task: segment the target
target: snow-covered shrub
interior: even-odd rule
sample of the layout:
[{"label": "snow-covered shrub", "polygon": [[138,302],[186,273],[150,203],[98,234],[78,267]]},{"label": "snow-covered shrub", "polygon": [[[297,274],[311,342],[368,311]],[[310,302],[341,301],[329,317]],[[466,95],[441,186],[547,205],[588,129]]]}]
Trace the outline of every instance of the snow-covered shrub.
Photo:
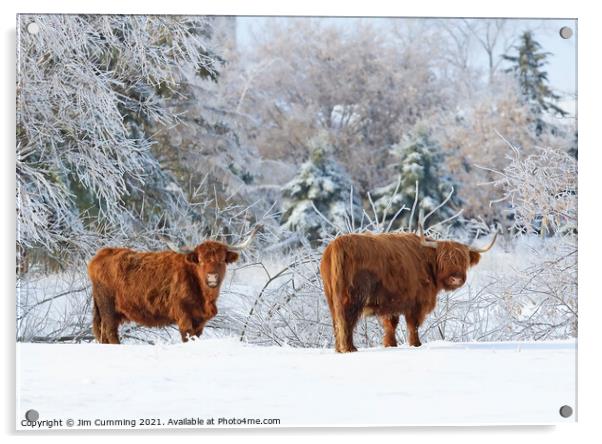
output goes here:
[{"label": "snow-covered shrub", "polygon": [[571,234],[577,232],[577,160],[567,152],[551,148],[536,148],[534,153],[523,157],[520,149],[510,144],[511,152],[507,157],[508,165],[501,171],[495,171],[497,176],[492,185],[501,190],[504,196],[496,201],[509,204],[509,211],[514,221],[512,228],[517,231],[529,233],[539,233],[543,235],[560,234]]},{"label": "snow-covered shrub", "polygon": [[285,262],[279,257],[266,272],[264,285],[255,289],[253,298],[239,298],[236,304],[231,304],[231,311],[225,315],[230,319],[229,325],[234,326],[234,332],[244,341],[266,345],[287,345],[299,347],[327,347],[332,341],[332,331],[329,312],[326,301],[323,296],[322,282],[319,273],[320,253],[312,248],[299,248]]},{"label": "snow-covered shrub", "polygon": [[[577,305],[577,166],[576,159],[562,150],[551,148],[536,148],[526,156],[509,142],[510,150],[506,165],[501,171],[490,170],[497,178],[492,184],[503,196],[491,204],[503,204],[512,221],[505,239],[504,252],[500,251],[500,245],[485,255],[475,271],[477,279],[455,292],[443,295],[435,311],[426,321],[424,329],[436,337],[459,341],[474,340],[534,340],[576,337],[578,320]],[[485,226],[478,229],[483,232],[488,231]]]}]

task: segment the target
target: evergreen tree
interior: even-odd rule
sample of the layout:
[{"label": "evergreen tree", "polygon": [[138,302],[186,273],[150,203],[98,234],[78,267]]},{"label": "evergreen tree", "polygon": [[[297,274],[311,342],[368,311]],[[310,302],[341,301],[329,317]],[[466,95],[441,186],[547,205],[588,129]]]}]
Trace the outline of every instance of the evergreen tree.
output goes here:
[{"label": "evergreen tree", "polygon": [[[170,103],[181,99],[181,85],[193,71],[202,77],[214,72],[220,59],[206,49],[210,33],[209,22],[203,17],[160,17],[109,15],[20,15],[18,24],[19,72],[17,79],[17,250],[27,256],[29,251],[38,250],[51,257],[70,257],[82,261],[103,242],[103,237],[122,235],[135,240],[137,233],[162,227],[162,219],[190,209],[170,172],[162,168],[153,149],[154,126],[171,125],[179,119]],[[34,21],[40,32],[30,34],[26,28]]]},{"label": "evergreen tree", "polygon": [[355,192],[351,200],[352,180],[343,167],[331,157],[331,148],[323,138],[318,137],[310,143],[312,149],[310,159],[302,165],[297,176],[284,186],[283,193],[283,225],[290,230],[304,233],[309,240],[315,245],[321,239],[340,230],[346,230],[352,217],[357,221],[361,216],[361,203]]},{"label": "evergreen tree", "polygon": [[562,116],[568,115],[566,111],[555,104],[560,97],[553,92],[548,85],[548,74],[544,68],[551,53],[542,51],[541,46],[534,38],[531,31],[525,31],[520,38],[520,44],[514,47],[518,53],[517,55],[503,55],[502,57],[513,65],[505,71],[516,74],[523,99],[528,105],[535,118],[535,132],[538,136],[547,128],[554,131],[543,119],[544,112],[548,112]]},{"label": "evergreen tree", "polygon": [[[429,224],[446,219],[454,214],[454,208],[460,204],[457,194],[457,185],[446,172],[442,150],[438,143],[431,139],[426,130],[417,129],[415,136],[409,137],[407,143],[394,145],[391,149],[392,155],[400,160],[393,166],[397,173],[394,181],[386,186],[378,188],[371,193],[378,216],[388,222],[394,219],[390,227],[394,229],[409,226],[412,207],[416,198],[416,183],[418,183],[418,198],[412,221],[412,227],[417,228],[418,218],[421,212],[427,215],[446,199],[453,187],[454,193],[446,205],[437,210],[428,220]],[[407,209],[397,214],[403,206]]]},{"label": "evergreen tree", "polygon": [[[126,99],[116,104],[130,140],[153,142],[146,154],[151,161],[147,164],[143,183],[126,183],[127,193],[121,197],[123,204],[144,220],[132,222],[136,223],[149,223],[161,227],[170,224],[170,213],[177,207],[196,219],[200,218],[186,202],[187,197],[179,185],[191,183],[181,179],[178,168],[166,161],[162,151],[165,135],[180,130],[180,122],[185,120],[184,115],[192,108],[188,103],[190,97],[201,103],[200,93],[193,88],[196,82],[218,82],[224,59],[210,48],[213,31],[211,17],[180,17],[178,21],[179,30],[189,37],[190,50],[195,56],[179,74],[177,86],[166,80],[154,82],[141,82],[134,74],[124,76],[121,84],[116,89]],[[80,210],[90,216],[92,221],[96,220],[103,205],[93,191],[80,184],[75,176],[70,185]],[[99,57],[90,60],[99,72],[128,63],[127,54],[110,46],[99,53]],[[153,39],[153,50],[169,52],[176,45],[181,45],[176,34],[158,31],[152,23],[146,30]],[[194,121],[204,133],[214,134],[218,130],[202,127],[203,122]],[[118,30],[119,23],[110,31],[118,33],[119,37],[128,40],[131,36]],[[185,149],[171,147],[172,152],[179,151],[178,157],[185,158]],[[150,103],[149,107],[140,107],[139,103]],[[179,116],[175,120],[170,116]]]}]

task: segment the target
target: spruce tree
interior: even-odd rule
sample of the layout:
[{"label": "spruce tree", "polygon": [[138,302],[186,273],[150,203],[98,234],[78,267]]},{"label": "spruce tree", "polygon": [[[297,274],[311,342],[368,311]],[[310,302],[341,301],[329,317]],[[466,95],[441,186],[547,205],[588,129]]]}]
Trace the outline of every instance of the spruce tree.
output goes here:
[{"label": "spruce tree", "polygon": [[[458,187],[446,171],[442,150],[439,144],[430,138],[428,132],[424,129],[418,129],[414,135],[408,137],[405,143],[396,144],[391,149],[391,154],[399,160],[393,167],[396,173],[394,181],[387,185],[374,190],[371,194],[378,217],[388,222],[394,219],[391,225],[391,229],[406,228],[410,225],[411,210],[416,198],[416,186],[418,182],[418,198],[411,225],[415,229],[418,224],[418,218],[420,213],[427,215],[446,199],[452,190],[452,187],[455,191],[449,201],[429,217],[428,224],[432,224],[445,219],[453,215],[456,207],[461,204],[457,194]],[[407,209],[399,212],[402,207]]]},{"label": "spruce tree", "polygon": [[332,150],[328,143],[321,137],[317,137],[310,143],[311,149],[310,159],[303,163],[296,177],[286,184],[283,189],[283,209],[282,222],[287,229],[303,233],[315,246],[322,239],[341,230],[347,230],[350,220],[359,220],[361,216],[361,203],[356,193],[351,198],[352,181],[349,175],[345,170],[331,155]]},{"label": "spruce tree", "polygon": [[568,115],[566,111],[559,107],[556,103],[560,97],[554,93],[548,85],[548,73],[543,69],[548,62],[548,58],[552,53],[542,51],[541,45],[535,40],[531,31],[525,31],[520,38],[520,44],[514,47],[517,52],[517,55],[503,55],[502,57],[513,65],[505,71],[514,73],[517,78],[523,99],[533,113],[535,121],[535,134],[540,135],[546,128],[552,131],[555,130],[544,122],[543,116],[546,112],[562,116]]}]

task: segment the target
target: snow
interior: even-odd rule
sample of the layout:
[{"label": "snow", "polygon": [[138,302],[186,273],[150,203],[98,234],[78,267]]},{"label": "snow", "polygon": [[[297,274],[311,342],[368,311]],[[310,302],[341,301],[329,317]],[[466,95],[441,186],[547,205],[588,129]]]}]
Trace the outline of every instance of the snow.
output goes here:
[{"label": "snow", "polygon": [[349,426],[380,425],[486,424],[545,424],[574,421],[575,415],[567,419],[560,417],[559,408],[566,403],[575,409],[576,341],[477,343],[428,342],[419,348],[372,348],[349,354],[337,354],[331,349],[307,349],[284,347],[261,347],[242,343],[233,338],[202,339],[185,344],[139,345],[59,344],[17,343],[17,428],[21,430],[24,412],[31,408],[40,412],[40,419],[114,419],[159,418],[164,424],[171,418],[279,418],[281,427],[331,425]]}]

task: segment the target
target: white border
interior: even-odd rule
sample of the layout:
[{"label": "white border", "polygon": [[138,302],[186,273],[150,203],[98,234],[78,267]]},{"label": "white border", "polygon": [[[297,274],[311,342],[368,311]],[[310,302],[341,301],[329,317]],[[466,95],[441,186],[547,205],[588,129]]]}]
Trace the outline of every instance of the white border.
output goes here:
[{"label": "white border", "polygon": [[[369,439],[431,442],[493,443],[513,441],[542,440],[552,443],[585,442],[591,436],[599,436],[600,410],[600,337],[601,296],[596,280],[600,255],[599,226],[602,220],[598,213],[601,206],[600,173],[602,166],[600,137],[595,130],[600,126],[600,84],[601,80],[599,60],[602,24],[592,2],[507,0],[499,2],[471,2],[467,0],[394,2],[377,0],[366,2],[305,0],[301,2],[223,0],[189,2],[149,0],[141,1],[111,0],[77,2],[65,0],[45,1],[22,0],[11,4],[2,4],[3,58],[3,102],[0,121],[4,136],[2,190],[4,216],[1,220],[5,237],[2,272],[4,285],[4,381],[5,385],[2,415],[5,434],[13,435],[14,413],[14,285],[14,151],[15,141],[14,83],[15,79],[15,13],[49,12],[259,15],[419,16],[530,17],[579,18],[579,131],[580,135],[579,184],[580,188],[579,211],[579,315],[579,423],[548,427],[444,427],[352,429],[226,430],[180,431],[177,435],[202,435],[198,436],[176,436],[172,439],[249,440],[253,442],[294,442]],[[62,432],[26,435],[25,440],[39,438],[52,441],[78,440],[104,441],[124,432],[71,433]],[[124,437],[130,441],[139,437],[148,442],[164,441],[176,433],[172,431],[131,432]]]},{"label": "white border", "polygon": [[473,17],[518,17],[575,18],[581,7],[575,4],[556,0],[543,1],[508,0],[501,2],[472,2],[465,0],[457,0],[453,2],[428,0],[417,2],[394,2],[383,0],[373,0],[369,2],[304,0],[303,2],[288,2],[264,0],[247,1],[243,0],[227,0],[195,2],[175,1],[167,2],[155,0],[137,1],[112,0],[77,2],[66,0],[55,0],[51,2],[32,0],[22,0],[15,7],[15,12],[59,12],[86,13],[203,14],[228,15],[311,15],[334,16],[408,16]]}]

